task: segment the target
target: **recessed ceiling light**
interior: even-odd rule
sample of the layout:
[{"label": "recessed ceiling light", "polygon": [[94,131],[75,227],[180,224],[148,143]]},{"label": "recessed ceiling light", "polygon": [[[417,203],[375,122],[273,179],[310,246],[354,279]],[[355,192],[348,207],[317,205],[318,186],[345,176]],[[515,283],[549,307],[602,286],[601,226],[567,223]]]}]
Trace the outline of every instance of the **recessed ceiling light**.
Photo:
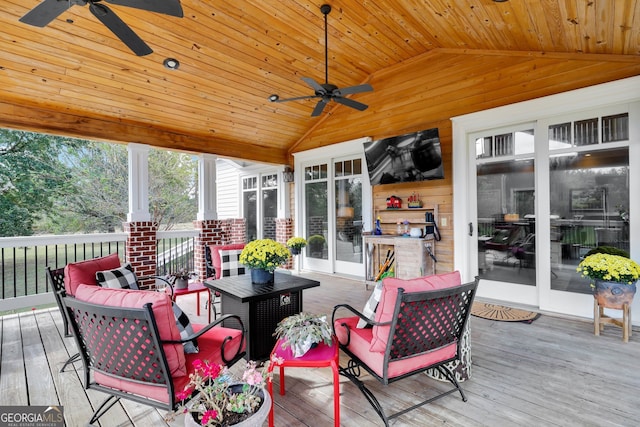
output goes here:
[{"label": "recessed ceiling light", "polygon": [[163,65],[168,69],[175,70],[179,68],[180,64],[178,60],[173,58],[167,58],[163,61]]},{"label": "recessed ceiling light", "polygon": [[279,96],[277,94],[273,94],[269,96],[268,100],[271,102],[275,102],[279,100]]}]

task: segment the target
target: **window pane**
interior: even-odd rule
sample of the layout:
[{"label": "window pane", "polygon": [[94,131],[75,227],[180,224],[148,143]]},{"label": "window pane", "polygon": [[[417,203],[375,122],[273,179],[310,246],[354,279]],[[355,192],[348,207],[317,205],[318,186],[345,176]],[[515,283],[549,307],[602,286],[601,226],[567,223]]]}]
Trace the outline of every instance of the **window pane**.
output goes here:
[{"label": "window pane", "polygon": [[492,137],[486,137],[482,138],[478,138],[476,141],[476,158],[480,159],[481,158],[491,158],[493,155],[493,146],[492,141],[493,141]]},{"label": "window pane", "polygon": [[354,175],[358,175],[362,173],[362,170],[361,159],[357,159],[353,160],[353,173]]},{"label": "window pane", "polygon": [[246,234],[248,241],[257,239],[257,191],[244,191],[243,194],[243,215],[245,219],[246,223]]},{"label": "window pane", "polygon": [[629,139],[629,128],[628,113],[604,117],[602,119],[603,134],[602,138],[603,142],[625,141]]},{"label": "window pane", "polygon": [[306,227],[308,244],[305,248],[307,257],[323,259],[328,259],[326,239],[328,232],[328,226],[327,197],[328,191],[327,182],[315,182],[305,184],[305,223]]},{"label": "window pane", "polygon": [[596,118],[584,120],[574,122],[575,134],[575,145],[580,146],[596,144],[599,142],[598,137],[598,119]]},{"label": "window pane", "polygon": [[572,146],[571,131],[571,122],[549,126],[548,136],[549,140],[549,150],[567,148]]},{"label": "window pane", "polygon": [[335,185],[336,228],[335,232],[336,240],[336,260],[343,261],[358,263],[362,263],[362,238],[361,234],[362,228],[362,185],[361,178],[353,178],[336,180]]},{"label": "window pane", "polygon": [[263,234],[262,238],[269,238],[275,240],[276,236],[277,201],[277,189],[268,189],[263,191],[262,203],[263,203]]},{"label": "window pane", "polygon": [[514,150],[516,155],[523,154],[527,154],[534,153],[534,133],[533,129],[529,130],[521,131],[514,132],[515,144]]},{"label": "window pane", "polygon": [[477,166],[478,239],[478,254],[479,276],[484,279],[494,280],[535,286],[536,264],[534,202],[535,198],[534,183],[534,160],[510,160],[507,161],[481,164]]},{"label": "window pane", "polygon": [[589,279],[583,279],[576,272],[577,265],[585,254],[594,247],[604,245],[629,250],[629,163],[628,148],[611,150],[603,150],[570,154],[552,157],[550,161],[551,263],[551,289],[588,294],[592,292]]}]

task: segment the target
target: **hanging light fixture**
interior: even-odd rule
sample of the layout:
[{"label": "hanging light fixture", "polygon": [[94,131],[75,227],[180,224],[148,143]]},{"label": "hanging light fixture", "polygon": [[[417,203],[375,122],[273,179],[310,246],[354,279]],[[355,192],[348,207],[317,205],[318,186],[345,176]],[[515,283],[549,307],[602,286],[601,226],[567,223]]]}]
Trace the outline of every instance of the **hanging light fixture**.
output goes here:
[{"label": "hanging light fixture", "polygon": [[294,171],[289,166],[285,166],[284,170],[283,171],[283,182],[288,183],[294,182]]}]

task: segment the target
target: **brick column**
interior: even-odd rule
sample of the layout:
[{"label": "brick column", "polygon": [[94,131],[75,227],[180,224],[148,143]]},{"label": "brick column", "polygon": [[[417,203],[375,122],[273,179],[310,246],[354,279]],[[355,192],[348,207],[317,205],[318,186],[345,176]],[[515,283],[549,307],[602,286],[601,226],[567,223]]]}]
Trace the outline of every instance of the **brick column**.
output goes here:
[{"label": "brick column", "polygon": [[[276,228],[276,238],[275,240],[285,245],[289,238],[293,237],[293,232],[294,226],[293,219],[289,218],[275,218]],[[294,256],[292,256],[286,264],[282,266],[282,268],[289,269],[293,269],[294,262]]]},{"label": "brick column", "polygon": [[206,279],[206,262],[204,245],[219,245],[235,243],[246,243],[245,218],[238,219],[210,220],[197,220],[193,222],[195,230],[199,230],[199,234],[195,240],[194,257],[195,271],[200,279]]},{"label": "brick column", "polygon": [[[156,274],[156,259],[157,237],[156,235],[158,227],[157,223],[149,221],[123,222],[123,229],[128,234],[125,249],[125,260],[131,264],[137,276],[151,276]],[[141,289],[149,289],[155,284],[155,280],[151,279],[140,283]]]}]

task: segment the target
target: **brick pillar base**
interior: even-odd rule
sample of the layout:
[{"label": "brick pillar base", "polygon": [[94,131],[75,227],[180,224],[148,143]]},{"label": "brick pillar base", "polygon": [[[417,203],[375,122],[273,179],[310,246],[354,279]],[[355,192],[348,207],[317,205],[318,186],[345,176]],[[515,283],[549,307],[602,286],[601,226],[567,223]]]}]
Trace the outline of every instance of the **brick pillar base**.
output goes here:
[{"label": "brick pillar base", "polygon": [[[285,245],[289,238],[293,237],[293,219],[289,218],[275,218],[276,228],[276,238],[275,240]],[[289,269],[293,269],[293,255],[282,268]]]},{"label": "brick pillar base", "polygon": [[195,238],[194,259],[195,271],[200,279],[202,280],[207,278],[206,270],[205,245],[219,245],[235,243],[246,243],[245,218],[237,219],[211,220],[198,220],[193,222],[195,230],[199,230],[199,235]]},{"label": "brick pillar base", "polygon": [[[139,222],[127,222],[123,223],[123,229],[128,234],[125,249],[125,260],[131,264],[137,276],[151,276],[156,274],[156,261],[157,235],[158,224],[150,221],[141,221]],[[142,289],[150,289],[156,284],[154,279],[139,282]]]}]

